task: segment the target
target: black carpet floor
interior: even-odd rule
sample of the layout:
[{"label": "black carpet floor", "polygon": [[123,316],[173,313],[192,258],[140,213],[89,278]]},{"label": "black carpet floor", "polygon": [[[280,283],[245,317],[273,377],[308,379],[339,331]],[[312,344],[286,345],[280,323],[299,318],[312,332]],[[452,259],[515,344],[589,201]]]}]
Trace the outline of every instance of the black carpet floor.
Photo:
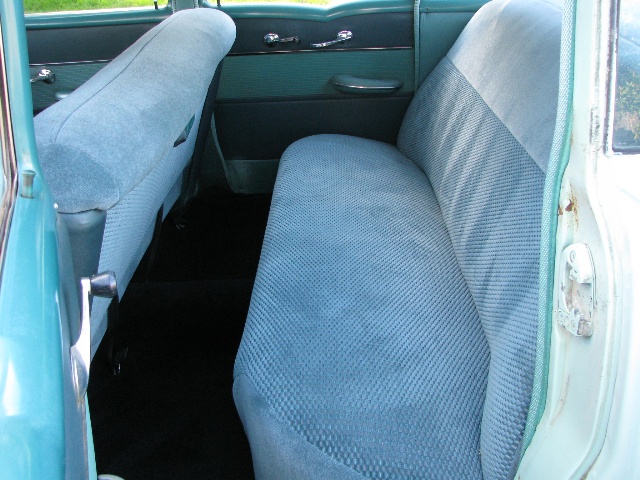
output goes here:
[{"label": "black carpet floor", "polygon": [[234,196],[209,192],[191,202],[184,214],[185,228],[177,229],[169,223],[164,224],[155,262],[148,275],[138,272],[123,298],[120,307],[122,332],[129,350],[120,375],[111,375],[103,342],[92,363],[89,398],[98,472],[116,474],[128,480],[149,479],[253,479],[250,450],[232,399],[232,371],[246,316],[266,222],[270,198],[266,196]]}]

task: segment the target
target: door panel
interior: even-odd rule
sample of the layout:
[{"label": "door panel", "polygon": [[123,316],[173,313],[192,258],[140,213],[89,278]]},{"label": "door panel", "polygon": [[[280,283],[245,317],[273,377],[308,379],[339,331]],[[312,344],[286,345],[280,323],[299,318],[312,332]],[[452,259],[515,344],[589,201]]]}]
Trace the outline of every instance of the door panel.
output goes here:
[{"label": "door panel", "polygon": [[[246,193],[263,192],[272,190],[279,159],[286,147],[296,140],[314,134],[330,133],[352,135],[394,143],[403,117],[414,91],[413,2],[393,2],[369,2],[365,10],[359,1],[326,9],[288,6],[261,6],[261,17],[247,15],[252,6],[233,5],[229,10],[236,18],[237,40],[223,67],[215,114],[215,123],[227,181],[233,191]],[[393,94],[377,95],[341,93],[332,87],[329,80],[338,74],[351,75],[365,79],[392,79],[402,82],[401,88]],[[300,44],[289,43],[268,47],[263,40],[267,33],[277,33],[281,38],[298,36]],[[353,33],[351,41],[319,49],[309,45],[335,39],[338,33],[345,30]],[[208,172],[205,164],[205,179]]]},{"label": "door panel", "polygon": [[34,114],[36,114],[63,98],[71,92],[79,87],[109,62],[89,62],[75,63],[30,65],[30,78],[36,77],[43,68],[52,71],[56,75],[56,79],[55,83],[51,84],[39,82],[32,84],[32,94]]},{"label": "door panel", "polygon": [[[223,6],[223,10],[233,16],[237,27],[237,36],[230,55],[265,53],[340,50],[352,50],[366,48],[404,48],[411,49],[413,45],[412,27],[413,15],[411,11],[404,12],[368,13],[350,13],[348,5],[344,5],[343,15],[332,19],[328,10],[324,20],[308,20],[293,16],[289,18],[270,18],[269,14],[262,18],[242,18],[242,12],[236,4],[231,11]],[[310,44],[333,40],[339,31],[351,30],[354,36],[348,43],[338,44],[318,50],[311,49]],[[272,47],[266,46],[263,40],[265,34],[270,32],[278,33],[282,38],[294,36],[299,36],[300,44],[288,43],[278,44]],[[304,10],[300,10],[299,15],[304,15]]]},{"label": "door panel", "polygon": [[[356,98],[352,96],[338,97],[334,95],[329,97],[302,97],[298,99],[277,99],[259,102],[222,101],[217,104],[216,117],[226,121],[218,121],[217,128],[220,144],[226,160],[258,160],[278,159],[286,147],[296,140],[310,135],[332,133],[361,136],[389,143],[395,143],[399,127],[411,97],[407,96],[396,96],[381,101],[375,98]],[[273,111],[279,112],[280,117],[274,117]]]},{"label": "door panel", "polygon": [[301,53],[230,56],[224,61],[218,99],[223,100],[249,98],[257,99],[317,95],[331,96],[337,93],[329,84],[329,79],[336,74],[350,74],[367,78],[385,78],[402,80],[403,84],[400,93],[412,93],[414,89],[413,80],[413,49],[391,49],[389,50],[365,50],[317,51]]}]

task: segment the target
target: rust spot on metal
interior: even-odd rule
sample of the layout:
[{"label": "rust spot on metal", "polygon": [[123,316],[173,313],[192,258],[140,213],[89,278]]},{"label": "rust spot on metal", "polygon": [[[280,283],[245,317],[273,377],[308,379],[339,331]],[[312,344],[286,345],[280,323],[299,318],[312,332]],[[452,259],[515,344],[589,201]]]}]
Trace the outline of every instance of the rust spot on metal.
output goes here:
[{"label": "rust spot on metal", "polygon": [[568,205],[565,207],[565,211],[573,213],[574,225],[576,231],[579,225],[578,206],[577,200],[574,193],[572,188],[571,195]]},{"label": "rust spot on metal", "polygon": [[574,205],[574,198],[570,199],[568,204],[566,206],[564,210],[568,212],[569,212],[573,211]]},{"label": "rust spot on metal", "polygon": [[558,217],[563,216],[566,212],[570,214],[568,218],[567,217],[565,221],[567,226],[571,226],[576,231],[578,227],[578,207],[577,200],[572,188],[570,186],[568,194],[562,198],[558,207]]}]

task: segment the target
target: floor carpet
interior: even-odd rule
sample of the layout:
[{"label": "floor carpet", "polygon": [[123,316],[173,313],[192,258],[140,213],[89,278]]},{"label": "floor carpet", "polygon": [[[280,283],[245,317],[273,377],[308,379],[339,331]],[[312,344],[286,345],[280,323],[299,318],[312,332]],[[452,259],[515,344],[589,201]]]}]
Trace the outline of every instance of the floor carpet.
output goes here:
[{"label": "floor carpet", "polygon": [[110,375],[104,341],[92,363],[89,398],[98,472],[116,474],[128,480],[149,479],[253,479],[250,450],[234,405],[231,392],[233,363],[243,330],[268,212],[269,196],[234,196],[209,192],[191,202],[180,221],[186,228],[177,229],[168,221],[163,227],[155,263],[151,269],[141,268],[128,288],[120,306],[122,332],[130,351],[119,376]]}]

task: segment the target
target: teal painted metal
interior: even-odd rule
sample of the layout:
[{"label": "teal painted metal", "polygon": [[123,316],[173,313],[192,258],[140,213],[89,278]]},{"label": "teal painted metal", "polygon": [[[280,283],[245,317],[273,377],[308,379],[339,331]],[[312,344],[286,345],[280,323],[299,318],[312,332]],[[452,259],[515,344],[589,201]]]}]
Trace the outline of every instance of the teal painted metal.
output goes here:
[{"label": "teal painted metal", "polygon": [[[334,51],[325,51],[274,55],[228,56],[223,64],[218,99],[258,98],[318,95],[337,95],[328,80],[335,74],[347,74],[366,78],[395,79],[404,82],[400,92],[412,92],[414,88],[413,49],[398,50]],[[281,81],[286,71],[286,82]]]},{"label": "teal painted metal", "polygon": [[331,5],[315,5],[295,3],[286,4],[258,3],[226,3],[222,0],[222,10],[233,18],[269,18],[307,20],[326,22],[350,16],[379,13],[393,13],[404,12],[409,13],[413,11],[413,1],[409,0],[359,0]]},{"label": "teal painted metal", "polygon": [[417,83],[420,84],[436,66],[453,45],[464,28],[473,15],[473,12],[455,12],[439,13],[430,12],[420,14],[419,27],[420,31],[419,44],[420,54],[416,69],[419,73]]},{"label": "teal painted metal", "polygon": [[79,11],[69,12],[30,14],[26,15],[25,20],[26,27],[30,30],[98,26],[123,25],[142,23],[158,23],[171,15],[172,11],[169,6],[164,7],[157,10],[150,6],[149,8],[137,8],[110,10]]},{"label": "teal painted metal", "polygon": [[34,198],[28,199],[18,196],[12,218],[2,279],[0,283],[0,462],[3,478],[38,479],[64,479],[65,450],[62,357],[60,319],[58,262],[55,216],[50,195],[43,183],[36,155],[33,127],[27,51],[22,2],[11,0],[0,0],[0,11],[14,140],[19,172],[29,169],[35,170]]},{"label": "teal painted metal", "polygon": [[424,13],[429,12],[475,12],[486,3],[490,0],[422,0],[420,3],[420,12]]}]

